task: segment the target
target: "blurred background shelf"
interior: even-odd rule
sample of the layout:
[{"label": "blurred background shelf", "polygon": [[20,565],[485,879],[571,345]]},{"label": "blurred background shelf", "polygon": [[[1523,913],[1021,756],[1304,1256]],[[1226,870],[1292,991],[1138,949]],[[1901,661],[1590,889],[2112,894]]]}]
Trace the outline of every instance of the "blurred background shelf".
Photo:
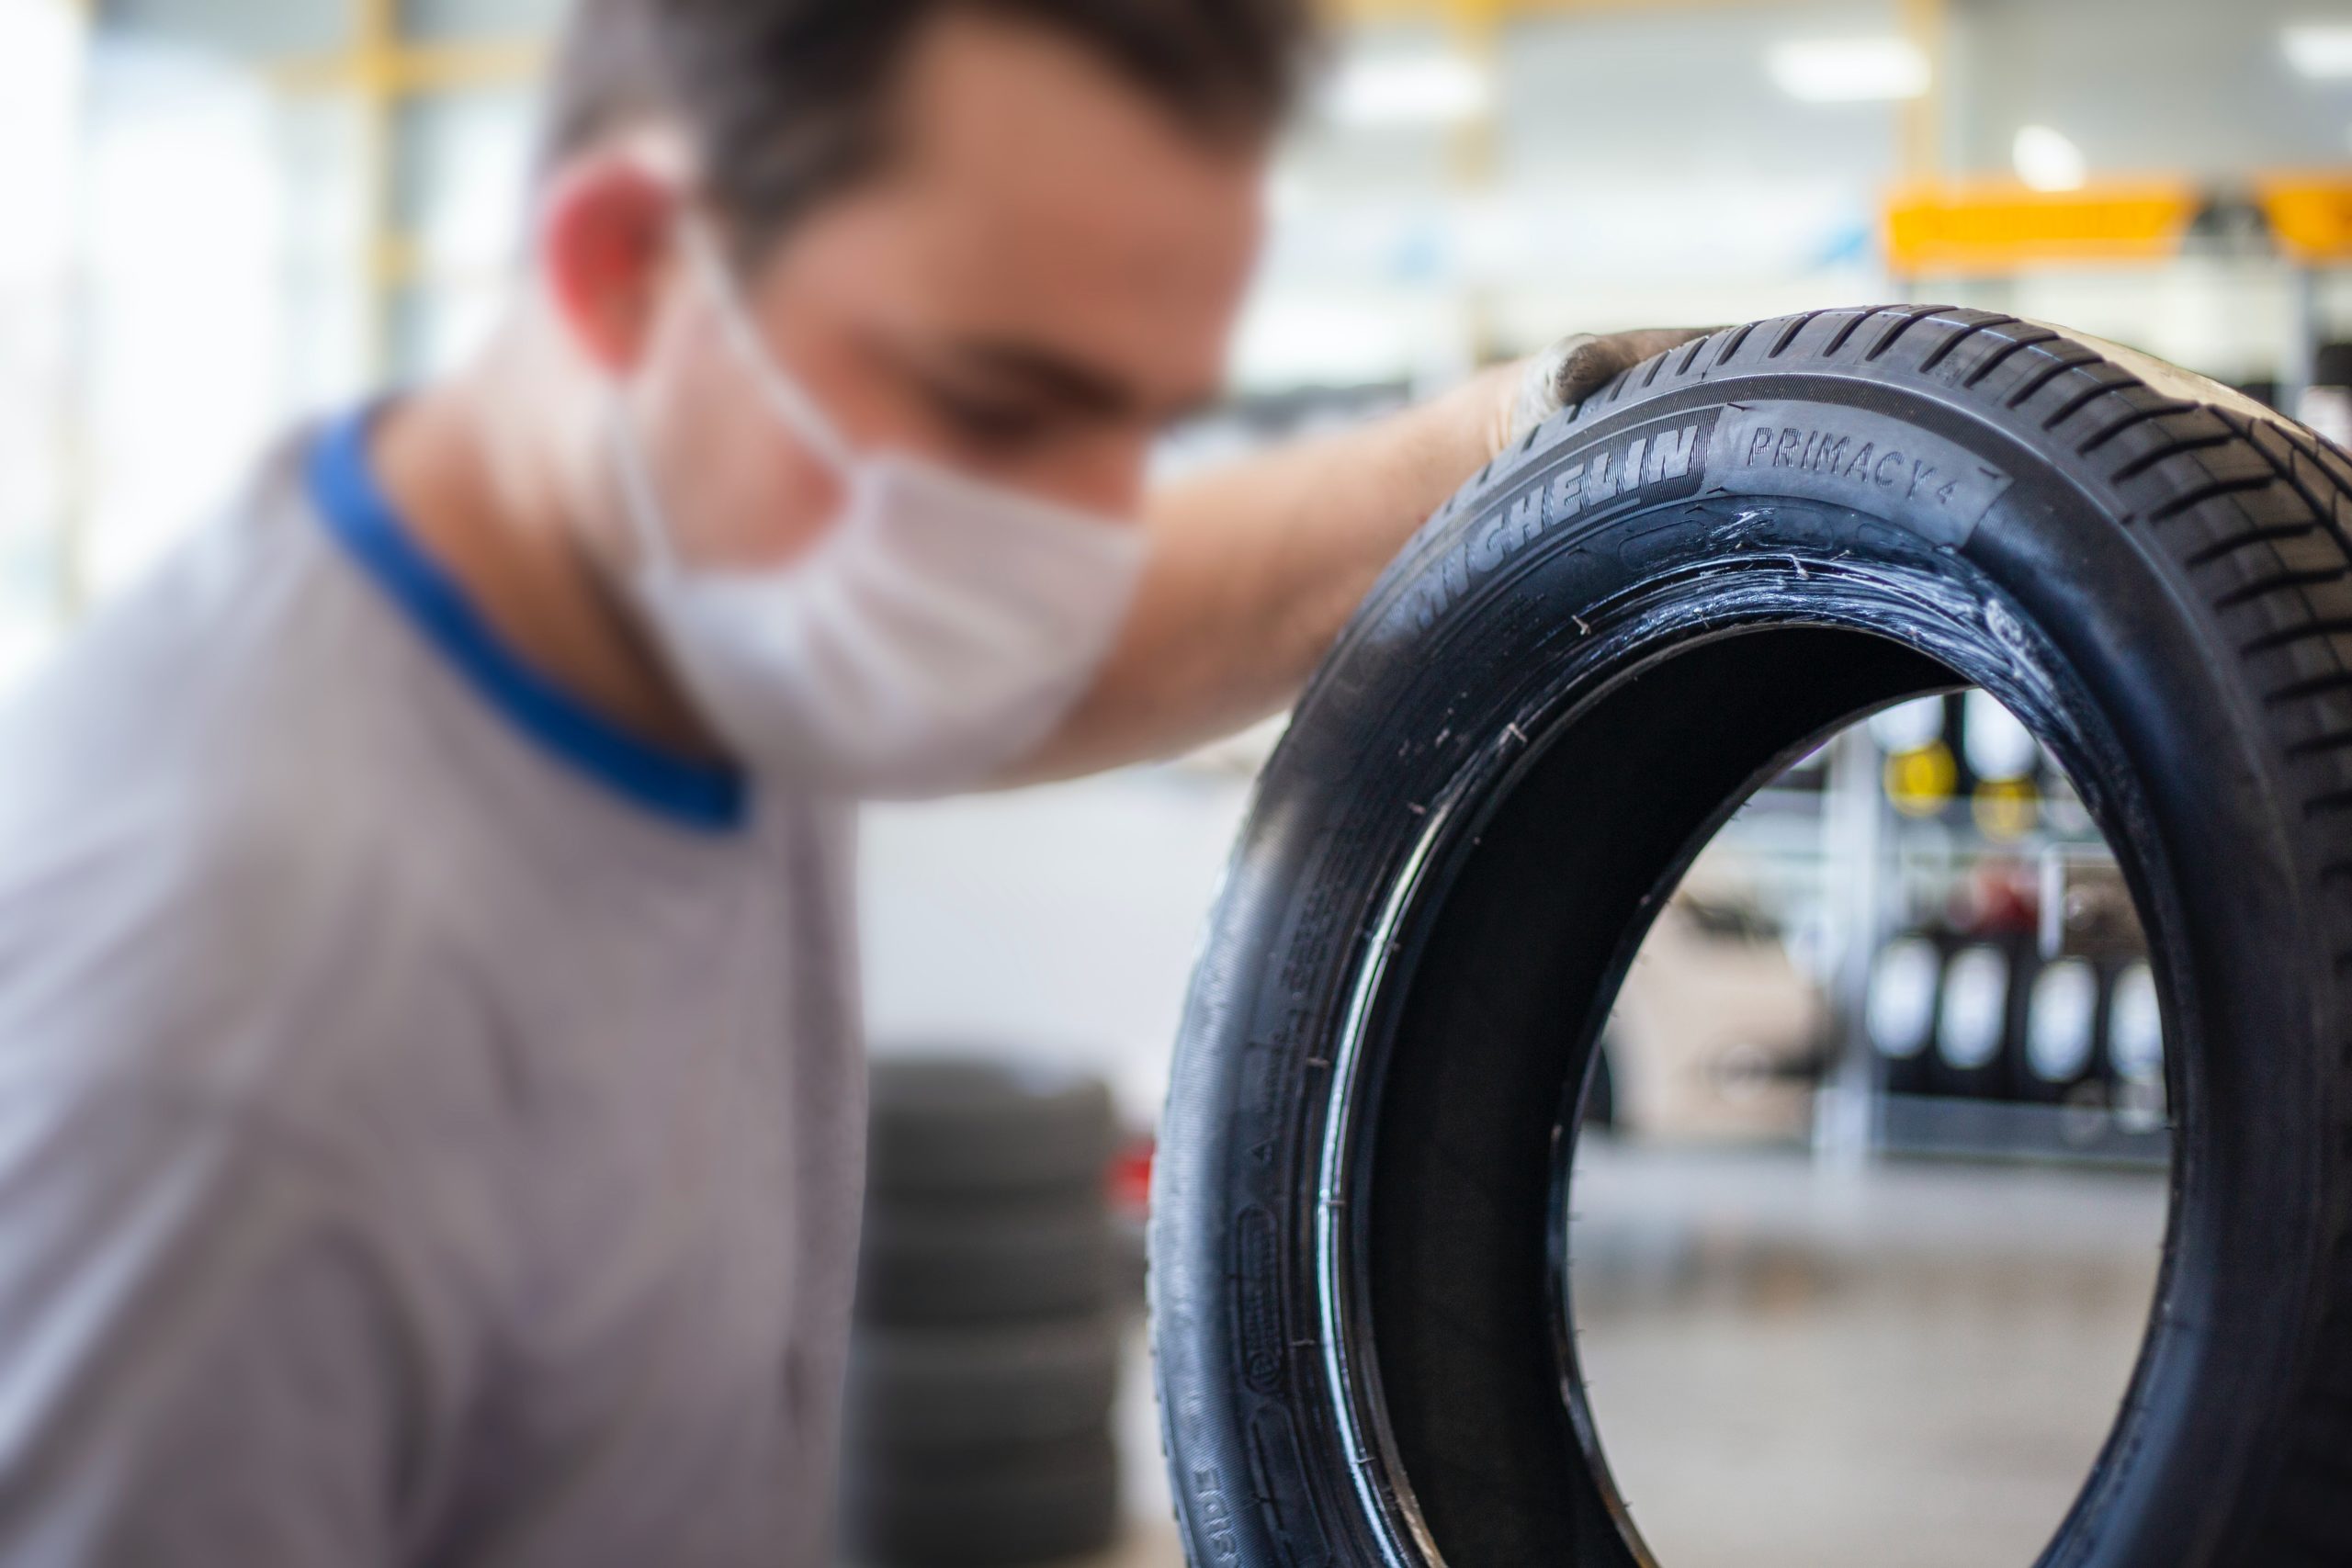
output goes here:
[{"label": "blurred background shelf", "polygon": [[2167,1129],[2133,1126],[2103,1108],[2081,1108],[1962,1100],[1890,1094],[1879,1101],[1878,1145],[1892,1155],[1934,1157],[2002,1158],[2036,1162],[2068,1162],[2158,1170],[2169,1168],[2173,1141]]}]

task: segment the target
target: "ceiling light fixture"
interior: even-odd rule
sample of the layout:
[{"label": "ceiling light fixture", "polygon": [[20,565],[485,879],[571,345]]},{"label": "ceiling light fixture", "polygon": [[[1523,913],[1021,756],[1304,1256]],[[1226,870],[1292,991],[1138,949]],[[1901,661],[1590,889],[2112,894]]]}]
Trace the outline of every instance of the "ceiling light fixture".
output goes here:
[{"label": "ceiling light fixture", "polygon": [[2282,33],[2283,51],[2290,66],[2302,76],[2314,79],[2340,79],[2352,77],[2352,25],[2313,23],[2288,27]]},{"label": "ceiling light fixture", "polygon": [[1919,45],[1900,37],[1863,37],[1790,41],[1771,48],[1766,62],[1771,78],[1783,92],[1802,101],[1813,103],[1884,102],[1917,98],[1926,95],[1932,82],[1932,69]]},{"label": "ceiling light fixture", "polygon": [[2018,178],[2032,189],[2046,192],[2078,191],[2087,184],[2088,164],[2081,149],[2063,133],[2048,126],[2031,125],[2019,130],[2013,142],[2013,162]]},{"label": "ceiling light fixture", "polygon": [[1325,103],[1329,116],[1340,124],[1359,127],[1456,124],[1480,117],[1491,109],[1494,91],[1487,73],[1456,54],[1357,58],[1341,66],[1329,87]]}]

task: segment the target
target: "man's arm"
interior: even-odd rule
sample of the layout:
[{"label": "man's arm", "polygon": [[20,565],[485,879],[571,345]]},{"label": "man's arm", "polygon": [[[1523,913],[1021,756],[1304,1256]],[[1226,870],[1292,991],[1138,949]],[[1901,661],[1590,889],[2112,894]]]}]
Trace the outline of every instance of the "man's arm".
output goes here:
[{"label": "man's arm", "polygon": [[1486,372],[1447,396],[1356,430],[1286,446],[1167,488],[1148,507],[1154,561],[1120,643],[1098,682],[1063,731],[1008,783],[1040,783],[1177,753],[1235,731],[1291,704],[1383,570],[1427,518],[1486,464],[1544,419],[1592,394],[1632,365],[1702,335],[1676,330],[1566,339],[1531,361]]}]

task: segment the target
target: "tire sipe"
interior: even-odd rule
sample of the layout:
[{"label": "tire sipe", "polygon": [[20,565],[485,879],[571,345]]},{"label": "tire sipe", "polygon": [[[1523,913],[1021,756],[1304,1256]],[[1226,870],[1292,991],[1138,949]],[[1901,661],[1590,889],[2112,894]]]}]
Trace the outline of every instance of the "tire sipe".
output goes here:
[{"label": "tire sipe", "polygon": [[1934,307],[1838,310],[1732,329],[1645,365],[1537,431],[1435,517],[1376,588],[1307,695],[1260,790],[1193,986],[1157,1168],[1151,1290],[1165,1434],[1182,1529],[1195,1564],[1623,1568],[1650,1561],[1613,1488],[1583,1396],[1565,1293],[1560,1204],[1592,1043],[1652,915],[1702,843],[1756,785],[1858,716],[1920,694],[1982,686],[2023,720],[2064,763],[2120,856],[2150,936],[2164,1008],[2175,1153],[2170,1229],[2154,1313],[2115,1430],[2042,1562],[2050,1568],[2290,1568],[2352,1561],[2352,459],[2240,396],[2120,348],[2003,315]]}]

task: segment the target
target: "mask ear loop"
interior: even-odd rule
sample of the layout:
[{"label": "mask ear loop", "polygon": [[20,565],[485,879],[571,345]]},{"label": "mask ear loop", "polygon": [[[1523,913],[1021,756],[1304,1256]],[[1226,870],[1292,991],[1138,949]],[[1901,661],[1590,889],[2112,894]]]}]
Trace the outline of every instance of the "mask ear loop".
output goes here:
[{"label": "mask ear loop", "polygon": [[622,504],[639,558],[647,568],[671,574],[678,570],[678,559],[667,532],[664,511],[651,479],[642,446],[628,421],[628,412],[623,393],[616,387],[609,397],[608,409],[609,443],[622,491]]},{"label": "mask ear loop", "polygon": [[759,335],[744,296],[707,220],[690,216],[683,226],[683,245],[689,263],[714,306],[729,345],[774,411],[838,475],[846,479],[858,468],[859,455],[813,398],[785,371]]}]

